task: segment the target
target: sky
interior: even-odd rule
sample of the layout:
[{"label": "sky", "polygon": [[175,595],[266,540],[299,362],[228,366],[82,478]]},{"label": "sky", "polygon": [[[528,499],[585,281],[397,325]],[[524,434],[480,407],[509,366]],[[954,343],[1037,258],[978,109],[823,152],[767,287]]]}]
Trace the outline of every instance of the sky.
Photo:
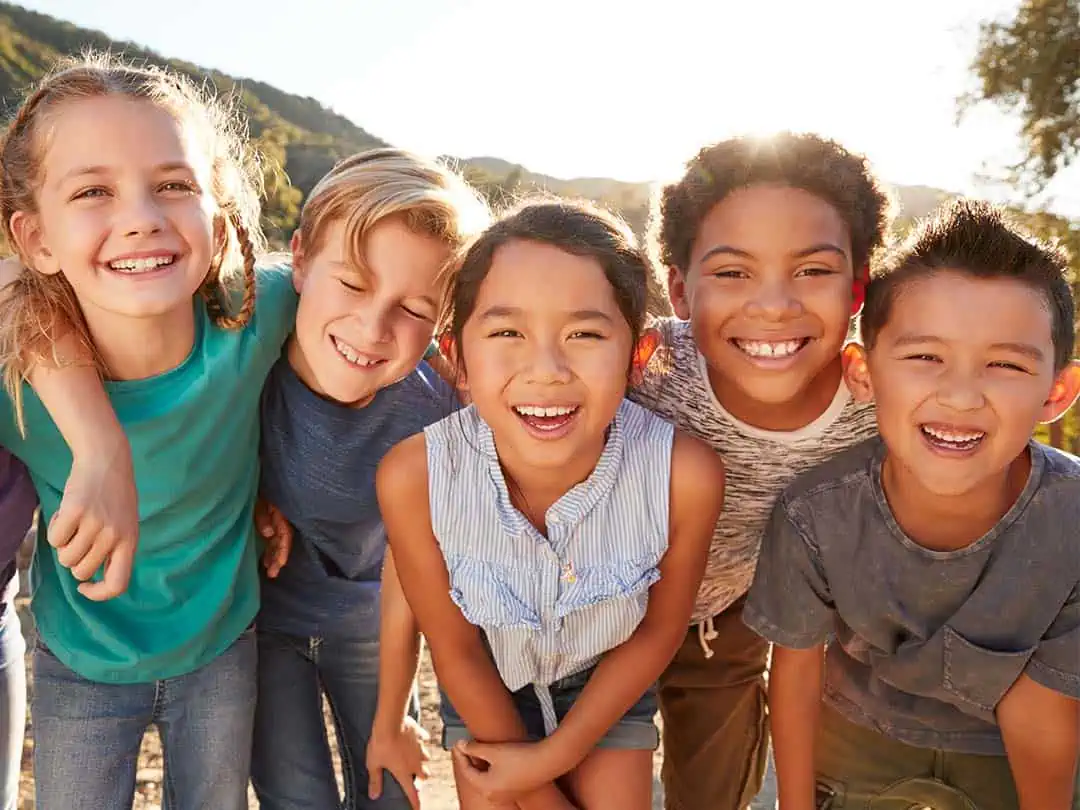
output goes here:
[{"label": "sky", "polygon": [[[315,98],[387,142],[429,154],[500,157],[557,177],[605,176],[629,181],[668,180],[699,147],[741,132],[816,131],[868,155],[887,182],[930,186],[1012,202],[1022,201],[1001,179],[1006,166],[1019,156],[1018,121],[987,104],[957,120],[957,98],[974,86],[969,71],[980,19],[1011,14],[1018,0],[547,0],[543,4],[495,0],[305,0],[304,4],[269,0],[188,0],[168,6],[143,0],[25,0],[22,5],[188,61]],[[1080,217],[1080,166],[1056,177],[1042,205]]]}]

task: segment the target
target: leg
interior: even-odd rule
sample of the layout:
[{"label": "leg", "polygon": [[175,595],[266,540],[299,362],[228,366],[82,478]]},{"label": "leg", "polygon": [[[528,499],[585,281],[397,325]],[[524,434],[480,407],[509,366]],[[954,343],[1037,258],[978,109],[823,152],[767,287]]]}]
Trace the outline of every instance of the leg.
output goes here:
[{"label": "leg", "polygon": [[741,622],[742,599],[723,613],[713,618],[718,637],[711,642],[712,657],[706,659],[696,626],[691,628],[670,666],[660,679],[659,700],[663,725],[664,761],[662,771],[666,810],[744,810],[761,788],[767,760],[768,744],[764,676],[769,646]]},{"label": "leg", "polygon": [[597,748],[573,771],[563,780],[574,804],[581,810],[647,810],[651,807],[652,785],[652,750]]},{"label": "leg", "polygon": [[0,810],[15,810],[18,806],[19,783],[26,715],[26,678],[24,658],[25,648],[18,616],[13,599],[7,599],[0,608],[0,694]]},{"label": "leg", "polygon": [[333,712],[342,760],[346,796],[345,807],[387,810],[409,810],[409,802],[401,787],[389,773],[384,774],[382,795],[374,802],[367,797],[368,775],[365,765],[365,756],[375,714],[378,691],[379,642],[376,636],[326,639],[319,658],[319,673]]},{"label": "leg", "polygon": [[1014,781],[1006,756],[980,756],[968,754],[942,753],[941,757],[943,761],[941,776],[942,781],[966,795],[979,810],[1018,810],[1019,804]]},{"label": "leg", "polygon": [[32,655],[34,689],[31,704],[34,741],[35,805],[39,810],[69,810],[73,808],[93,808],[97,810],[130,810],[133,802],[138,751],[145,730],[151,721],[154,701],[155,684],[120,685],[96,683],[83,678],[69,669],[39,643]]},{"label": "leg", "polygon": [[166,810],[247,810],[247,786],[249,777],[256,691],[256,642],[253,629],[249,628],[224,652],[201,669],[160,683],[155,720],[161,733],[164,757],[163,806]]},{"label": "leg", "polygon": [[338,807],[341,801],[335,777],[322,709],[322,689],[309,640],[261,630],[258,635],[258,694],[251,774],[253,786],[263,810],[327,810]]}]

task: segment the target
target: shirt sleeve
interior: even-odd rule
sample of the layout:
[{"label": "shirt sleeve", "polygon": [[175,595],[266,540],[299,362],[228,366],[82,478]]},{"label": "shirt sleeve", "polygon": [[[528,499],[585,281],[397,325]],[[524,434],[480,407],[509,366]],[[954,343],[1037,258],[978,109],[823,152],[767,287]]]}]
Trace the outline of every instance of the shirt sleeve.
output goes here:
[{"label": "shirt sleeve", "polygon": [[1051,626],[1039,643],[1025,670],[1031,678],[1044,686],[1074,699],[1080,700],[1080,584],[1074,590]]},{"label": "shirt sleeve", "polygon": [[774,508],[764,534],[761,552],[743,614],[743,620],[751,629],[770,642],[794,649],[806,649],[825,642],[831,634],[834,624],[834,606],[817,547],[793,520],[782,498]]},{"label": "shirt sleeve", "polygon": [[5,450],[0,449],[0,567],[6,566],[14,557],[32,523],[34,512],[37,506],[37,496],[25,467]]},{"label": "shirt sleeve", "polygon": [[252,320],[252,326],[261,345],[276,358],[285,342],[294,329],[298,300],[298,296],[293,283],[292,267],[283,263],[256,269],[256,297],[255,308]]}]

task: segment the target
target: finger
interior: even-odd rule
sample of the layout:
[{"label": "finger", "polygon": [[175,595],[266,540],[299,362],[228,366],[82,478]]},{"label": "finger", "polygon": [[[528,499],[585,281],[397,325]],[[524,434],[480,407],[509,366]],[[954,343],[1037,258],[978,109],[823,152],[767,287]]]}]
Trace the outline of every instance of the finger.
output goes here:
[{"label": "finger", "polygon": [[425,780],[429,778],[430,774],[430,769],[427,764],[421,764],[416,774],[416,778],[421,780]]},{"label": "finger", "polygon": [[369,799],[374,800],[378,799],[381,795],[382,791],[382,778],[383,770],[379,767],[369,769],[369,776],[368,795]]},{"label": "finger", "polygon": [[105,563],[116,545],[116,535],[110,530],[103,530],[98,533],[93,543],[81,560],[71,567],[71,571],[75,578],[84,581],[90,580],[94,575]]},{"label": "finger", "polygon": [[456,744],[456,748],[471,762],[478,760],[486,763],[490,763],[487,744],[473,740],[462,740]]},{"label": "finger", "polygon": [[402,789],[406,796],[411,806],[412,810],[420,810],[420,799],[418,790],[415,784],[412,780],[407,780],[405,783],[401,784]]},{"label": "finger", "polygon": [[105,572],[102,580],[95,582],[84,582],[77,588],[84,597],[93,601],[105,601],[116,597],[125,592],[129,583],[132,570],[135,547],[135,543],[121,543],[113,552],[105,564]]},{"label": "finger", "polygon": [[454,759],[457,764],[460,774],[472,787],[484,794],[485,790],[484,779],[485,781],[485,773],[479,770],[469,756],[465,753],[464,746],[460,743],[452,748],[452,754]]},{"label": "finger", "polygon": [[254,515],[254,519],[257,531],[264,538],[271,538],[274,534],[274,525],[271,517],[266,510],[256,508]]},{"label": "finger", "polygon": [[293,539],[293,529],[289,522],[279,510],[273,509],[271,512],[271,521],[274,533],[279,539],[287,554]]},{"label": "finger", "polygon": [[73,505],[69,506],[67,498],[65,498],[49,523],[47,534],[49,544],[55,548],[61,548],[67,545],[77,532],[83,512],[82,507]]},{"label": "finger", "polygon": [[97,536],[100,526],[89,518],[84,518],[79,525],[74,535],[57,553],[58,562],[63,566],[70,569],[81,561],[91,549]]}]

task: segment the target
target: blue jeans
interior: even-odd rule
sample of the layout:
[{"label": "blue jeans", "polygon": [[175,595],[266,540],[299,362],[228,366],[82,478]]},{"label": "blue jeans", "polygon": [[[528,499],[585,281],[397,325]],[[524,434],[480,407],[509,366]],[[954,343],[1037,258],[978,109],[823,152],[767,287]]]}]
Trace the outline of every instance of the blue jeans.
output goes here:
[{"label": "blue jeans", "polygon": [[15,810],[18,806],[19,783],[26,715],[26,678],[24,658],[25,648],[18,615],[14,605],[14,588],[9,597],[3,600],[0,616],[0,810]]},{"label": "blue jeans", "polygon": [[247,793],[256,685],[256,644],[253,629],[248,629],[224,653],[202,668],[182,676],[148,683],[114,684],[89,681],[66,667],[39,641],[32,655],[34,688],[31,707],[35,746],[36,807],[40,810],[70,810],[77,807],[98,810],[130,810],[133,803],[138,752],[146,728],[154,723],[161,734],[164,758],[163,805],[164,810],[247,810]]},{"label": "blue jeans", "polygon": [[[373,723],[377,699],[379,647],[377,636],[345,638],[300,637],[259,629],[259,685],[251,779],[263,810],[330,810],[362,808],[385,810],[409,810],[408,800],[389,772],[384,775],[382,796],[374,802],[367,797],[368,774],[365,765],[366,749]],[[343,802],[336,783],[322,705],[324,694],[331,709],[341,758],[345,795]]]}]

